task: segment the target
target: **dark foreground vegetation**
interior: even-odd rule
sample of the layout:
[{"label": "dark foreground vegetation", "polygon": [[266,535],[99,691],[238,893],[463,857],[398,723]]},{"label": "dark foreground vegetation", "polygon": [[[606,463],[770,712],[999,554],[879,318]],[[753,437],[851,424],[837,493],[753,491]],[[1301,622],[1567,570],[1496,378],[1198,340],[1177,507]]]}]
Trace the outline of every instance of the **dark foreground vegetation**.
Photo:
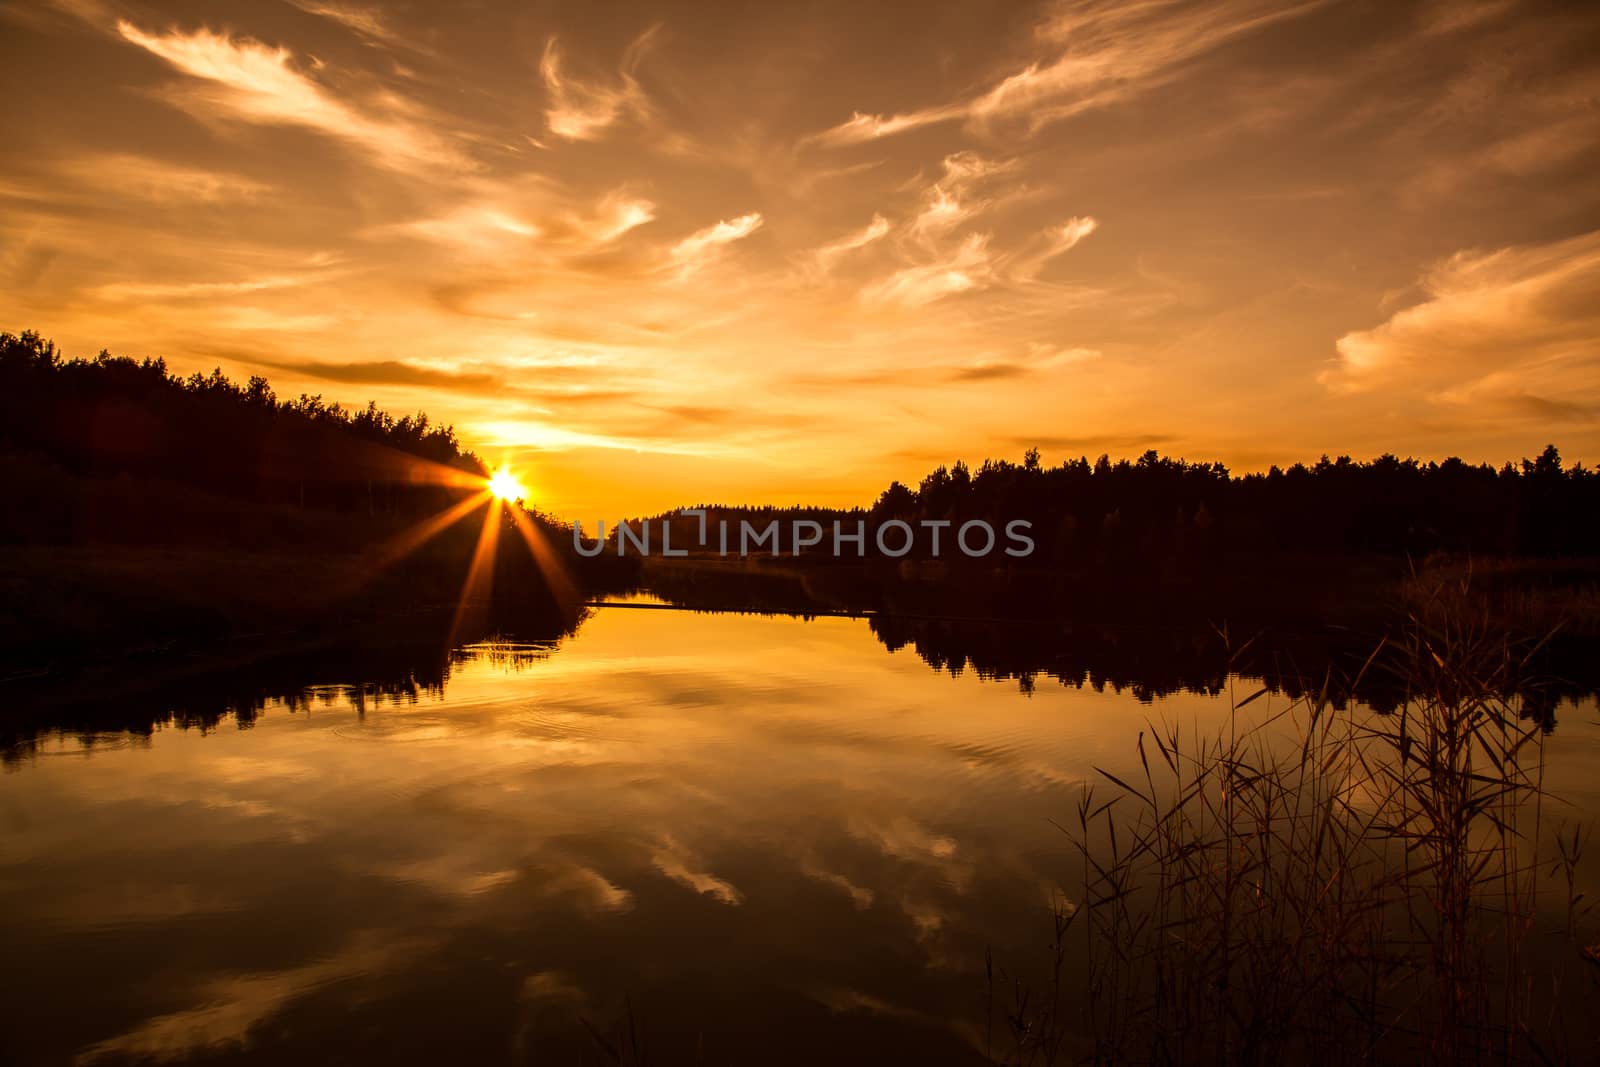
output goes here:
[{"label": "dark foreground vegetation", "polygon": [[1081,860],[1081,881],[1064,887],[1056,905],[1045,979],[1026,983],[991,970],[986,1058],[991,1064],[1120,1063],[1340,1064],[1593,1063],[1600,1057],[1600,1029],[1592,1011],[1600,992],[1600,922],[1579,871],[1593,826],[1544,788],[1546,733],[1512,679],[1526,670],[1526,647],[1510,642],[1448,587],[1439,588],[1390,647],[1377,649],[1362,669],[1391,674],[1406,696],[1390,715],[1341,713],[1324,683],[1277,707],[1264,691],[1230,693],[1232,710],[1220,730],[1206,731],[1173,720],[1147,723],[1136,743],[1140,771],[1126,778],[1103,771],[1062,826]]},{"label": "dark foreground vegetation", "polygon": [[[238,637],[273,638],[411,614],[454,611],[491,510],[484,463],[424,415],[396,417],[371,405],[355,412],[310,395],[282,401],[261,377],[236,385],[219,372],[180,378],[162,362],[109,356],[68,360],[37,334],[0,334],[0,493],[0,661],[10,672],[31,672],[105,652],[185,647]],[[495,509],[499,537],[517,543],[518,551],[498,551],[474,594],[539,615],[573,612],[569,597],[557,597],[521,540],[511,507]],[[541,532],[577,585],[595,580],[604,564],[576,558],[567,528],[519,506],[522,520]]]}]

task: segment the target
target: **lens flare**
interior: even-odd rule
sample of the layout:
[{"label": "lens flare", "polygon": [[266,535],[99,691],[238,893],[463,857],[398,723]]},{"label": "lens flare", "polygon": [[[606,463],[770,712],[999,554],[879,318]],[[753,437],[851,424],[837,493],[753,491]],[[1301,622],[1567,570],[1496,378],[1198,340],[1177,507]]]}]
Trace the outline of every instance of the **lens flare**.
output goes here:
[{"label": "lens flare", "polygon": [[502,467],[488,480],[488,488],[497,498],[507,501],[513,501],[525,499],[528,495],[528,490],[509,469]]}]

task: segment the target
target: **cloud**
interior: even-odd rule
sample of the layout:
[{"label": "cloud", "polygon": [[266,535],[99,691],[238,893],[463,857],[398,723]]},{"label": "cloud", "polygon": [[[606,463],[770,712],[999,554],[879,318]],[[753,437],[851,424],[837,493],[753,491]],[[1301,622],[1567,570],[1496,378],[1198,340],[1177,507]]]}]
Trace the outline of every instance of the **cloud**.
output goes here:
[{"label": "cloud", "polygon": [[848,253],[862,248],[879,240],[889,232],[891,227],[887,219],[880,214],[875,214],[871,222],[861,229],[815,250],[810,257],[817,274],[828,274],[836,260]]},{"label": "cloud", "polygon": [[466,166],[467,161],[423,124],[392,115],[375,116],[335,96],[332,92],[291,65],[293,54],[284,48],[201,29],[188,34],[177,30],[162,34],[147,33],[126,20],[118,20],[117,29],[122,38],[160,58],[183,73],[215,88],[210,91],[181,92],[176,101],[180,106],[201,105],[208,112],[220,110],[241,121],[267,125],[298,126],[361,146],[380,162],[394,169],[407,170],[420,164]]},{"label": "cloud", "polygon": [[975,382],[1012,379],[1025,376],[1031,373],[1032,369],[1025,364],[1013,362],[994,361],[996,362],[980,362],[968,367],[958,368],[951,372],[949,380],[963,382]]},{"label": "cloud", "polygon": [[691,443],[683,443],[569,430],[554,426],[543,420],[498,419],[471,423],[468,427],[487,448],[525,448],[531,451],[582,449],[604,449],[636,453],[701,457],[719,455],[719,448]]},{"label": "cloud", "polygon": [[135,283],[123,282],[106,284],[95,289],[92,294],[100,299],[113,301],[202,299],[210,297],[285,288],[305,284],[305,279],[285,276],[275,276],[235,282]]},{"label": "cloud", "polygon": [[141,155],[108,153],[83,156],[64,163],[57,172],[74,181],[123,196],[158,202],[189,202],[216,203],[257,200],[272,190],[272,185],[244,176],[217,170],[191,167]]},{"label": "cloud", "polygon": [[938,388],[951,384],[1014,380],[1059,367],[1085,363],[1102,358],[1101,351],[1083,347],[1056,347],[1031,341],[1026,347],[1026,354],[1013,359],[985,359],[974,362],[954,364],[932,364],[920,362],[913,366],[835,374],[801,374],[787,379],[786,385],[801,388],[827,389],[884,387],[900,390],[915,388]]},{"label": "cloud", "polygon": [[1078,347],[1058,349],[1036,343],[1029,345],[1029,357],[1023,360],[1001,361],[983,361],[954,369],[949,376],[949,380],[961,382],[975,382],[1016,379],[1054,368],[1091,361],[1100,358],[1101,354],[1098,350]]},{"label": "cloud", "polygon": [[1115,454],[1128,454],[1138,451],[1168,446],[1177,439],[1168,434],[1123,434],[1088,435],[1076,436],[1017,434],[1006,439],[1006,443],[1015,448],[1036,447],[1043,451]]},{"label": "cloud", "polygon": [[814,137],[823,144],[844,145],[870,141],[937,123],[964,120],[977,127],[1002,120],[1024,118],[1033,129],[1059,119],[1124,100],[1174,79],[1181,65],[1236,37],[1320,7],[1322,0],[1285,7],[1267,0],[1238,0],[1219,4],[1125,3],[1120,0],[1093,0],[1060,5],[1037,31],[1041,42],[1060,48],[1053,57],[1037,59],[970,98],[892,116],[853,113],[852,118]]},{"label": "cloud", "polygon": [[[1031,279],[1047,259],[1069,248],[1095,227],[1092,219],[1076,218],[1044,235],[1043,244],[1016,268],[1017,253],[991,252],[989,233],[969,234],[952,243],[954,232],[989,209],[992,201],[979,193],[983,184],[1017,169],[1017,160],[992,160],[967,150],[944,156],[941,177],[922,192],[917,210],[903,230],[905,238],[896,243],[903,267],[862,291],[863,300],[870,304],[896,303],[906,306],[921,306],[953,294],[985,288],[998,281]],[[889,230],[887,221],[869,233],[880,236]]]},{"label": "cloud", "polygon": [[803,374],[790,377],[785,384],[799,387],[832,390],[844,387],[904,387],[926,384],[927,374],[922,367],[910,368],[889,368],[840,374]]},{"label": "cloud", "polygon": [[698,269],[718,255],[721,247],[749,236],[763,225],[763,216],[756,211],[728,220],[724,220],[696,232],[678,242],[670,251],[670,262],[686,274]]},{"label": "cloud", "polygon": [[1046,254],[1046,258],[1058,255],[1073,248],[1082,240],[1098,228],[1098,220],[1088,216],[1076,216],[1050,231],[1050,246]]},{"label": "cloud", "polygon": [[1600,405],[1569,402],[1527,393],[1509,392],[1502,397],[1503,404],[1513,409],[1519,409],[1533,418],[1590,422],[1600,413]]},{"label": "cloud", "polygon": [[810,139],[830,145],[844,145],[869,141],[925,126],[961,117],[965,111],[958,105],[923,110],[903,115],[881,116],[855,112],[850,119]]},{"label": "cloud", "polygon": [[953,252],[935,261],[901,269],[863,291],[862,298],[869,304],[894,303],[911,307],[921,306],[954,294],[982,288],[990,283],[992,273],[987,234],[973,234],[966,237]]},{"label": "cloud", "polygon": [[950,231],[988,208],[988,200],[973,201],[968,198],[974,187],[988,179],[1015,169],[1015,161],[991,161],[966,150],[946,156],[942,163],[943,177],[924,192],[921,209],[910,224],[910,233],[925,242]]},{"label": "cloud", "polygon": [[292,5],[307,13],[328,19],[370,40],[389,45],[403,45],[408,43],[401,36],[390,28],[377,10],[306,0],[288,0]]},{"label": "cloud", "polygon": [[597,246],[610,243],[633,229],[653,221],[655,217],[655,204],[647,200],[629,197],[621,193],[613,193],[604,198],[587,217],[570,216],[568,221],[574,232],[582,235],[584,243]]},{"label": "cloud", "polygon": [[1483,251],[1461,251],[1433,267],[1420,281],[1426,300],[1396,313],[1376,328],[1348,333],[1338,340],[1336,363],[1319,375],[1319,381],[1334,393],[1352,393],[1381,388],[1415,390],[1430,399],[1466,403],[1494,396],[1559,395],[1568,403],[1594,399],[1600,378],[1595,372],[1600,359],[1600,230],[1563,240]]},{"label": "cloud", "polygon": [[260,365],[309,377],[346,383],[399,385],[465,389],[491,389],[503,384],[498,376],[482,373],[461,373],[437,370],[402,361],[384,360],[355,363],[335,363],[311,361],[276,362],[257,358],[251,361]]},{"label": "cloud", "polygon": [[1074,248],[1085,238],[1096,231],[1099,225],[1093,216],[1074,216],[1065,222],[1046,231],[1043,237],[1043,247],[1037,251],[1021,256],[1012,270],[1012,275],[1021,280],[1032,280],[1050,260]]},{"label": "cloud", "polygon": [[982,208],[963,204],[957,195],[937,184],[929,190],[922,208],[911,222],[910,231],[920,238],[925,239],[948,232],[979,211]]},{"label": "cloud", "polygon": [[1425,7],[1420,14],[1424,33],[1431,36],[1449,34],[1477,27],[1507,14],[1517,6],[1516,0],[1437,0]]},{"label": "cloud", "polygon": [[311,314],[289,315],[270,309],[251,306],[217,307],[210,313],[216,325],[224,329],[250,331],[310,332],[326,329],[336,324],[338,319],[330,314]]},{"label": "cloud", "polygon": [[548,101],[545,114],[547,128],[553,135],[572,141],[594,141],[626,115],[645,117],[649,112],[648,100],[633,73],[656,31],[652,28],[636,39],[625,52],[616,84],[577,80],[564,70],[561,50],[556,36],[548,39],[540,64],[540,72],[548,94]]},{"label": "cloud", "polygon": [[435,243],[483,252],[497,251],[506,243],[521,244],[540,235],[542,230],[538,224],[495,202],[478,202],[464,204],[444,214],[374,229],[373,233],[397,232],[421,238]]},{"label": "cloud", "polygon": [[581,258],[607,249],[628,232],[655,220],[655,203],[616,190],[583,207],[560,208],[549,203],[530,213],[529,204],[543,199],[547,190],[541,189],[533,194],[506,186],[480,198],[467,200],[440,213],[407,221],[378,225],[365,231],[367,236],[379,238],[394,235],[425,240],[500,266],[519,264],[517,274],[524,277],[524,268],[536,264],[593,269],[603,264]]}]

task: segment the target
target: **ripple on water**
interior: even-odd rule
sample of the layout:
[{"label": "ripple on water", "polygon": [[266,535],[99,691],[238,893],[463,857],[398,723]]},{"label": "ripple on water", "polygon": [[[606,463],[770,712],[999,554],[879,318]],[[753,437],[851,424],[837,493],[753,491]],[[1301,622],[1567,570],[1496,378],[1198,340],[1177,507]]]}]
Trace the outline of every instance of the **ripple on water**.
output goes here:
[{"label": "ripple on water", "polygon": [[442,742],[459,738],[459,733],[443,720],[420,722],[411,717],[368,716],[363,722],[334,727],[331,732],[342,739],[362,742],[407,743]]},{"label": "ripple on water", "polygon": [[40,745],[28,753],[29,757],[81,757],[148,746],[151,740],[148,736],[124,732],[108,733],[57,735],[55,746]]},{"label": "ripple on water", "polygon": [[617,718],[608,715],[579,713],[530,705],[525,699],[476,702],[469,708],[455,709],[455,713],[401,711],[395,714],[369,713],[359,722],[338,725],[329,732],[342,739],[371,743],[436,743],[460,740],[485,733],[511,734],[525,739],[624,743],[632,739],[624,732],[616,730]]}]

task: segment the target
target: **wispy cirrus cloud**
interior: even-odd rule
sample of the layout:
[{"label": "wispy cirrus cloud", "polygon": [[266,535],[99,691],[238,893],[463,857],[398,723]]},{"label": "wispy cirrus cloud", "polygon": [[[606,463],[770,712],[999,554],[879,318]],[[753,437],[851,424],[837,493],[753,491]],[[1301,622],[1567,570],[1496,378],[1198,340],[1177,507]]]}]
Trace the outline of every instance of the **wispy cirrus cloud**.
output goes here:
[{"label": "wispy cirrus cloud", "polygon": [[430,124],[396,112],[392,98],[386,108],[366,109],[343,99],[295,66],[293,52],[249,38],[236,38],[206,29],[149,33],[125,19],[116,23],[119,36],[162,60],[201,84],[176,87],[173,102],[257,124],[303,127],[362,147],[382,164],[402,171],[421,165],[469,166],[468,160]]},{"label": "wispy cirrus cloud", "polygon": [[[1032,282],[1049,261],[1071,249],[1096,230],[1099,222],[1091,216],[1074,216],[1007,248],[997,246],[993,232],[960,233],[967,225],[990,211],[995,201],[982,190],[985,183],[1017,170],[1017,160],[991,160],[969,150],[944,157],[941,177],[923,190],[896,246],[903,266],[861,290],[867,304],[898,304],[915,308],[951,295],[996,286],[1019,286]],[[874,238],[889,231],[886,220]]]},{"label": "wispy cirrus cloud", "polygon": [[651,222],[655,219],[656,204],[648,200],[615,192],[606,196],[589,212],[583,215],[569,214],[566,221],[571,232],[581,238],[586,245],[597,246],[609,244],[632,230]]},{"label": "wispy cirrus cloud", "polygon": [[815,249],[809,257],[815,274],[828,274],[837,260],[851,252],[858,250],[876,242],[889,233],[892,226],[882,214],[874,214],[873,219],[863,228]]},{"label": "wispy cirrus cloud", "polygon": [[669,255],[669,262],[683,274],[692,273],[719,256],[724,246],[748,237],[763,225],[763,216],[757,211],[723,221],[698,231],[683,239],[673,246]]},{"label": "wispy cirrus cloud", "polygon": [[405,37],[390,27],[384,16],[376,9],[312,0],[288,0],[292,5],[307,13],[328,19],[368,40],[386,45],[404,45],[415,50],[416,46],[408,41]]},{"label": "wispy cirrus cloud", "polygon": [[1020,254],[1013,265],[1011,272],[1018,280],[1028,281],[1034,279],[1051,260],[1069,251],[1098,229],[1099,222],[1092,216],[1073,216],[1063,223],[1048,229],[1042,234],[1039,247]]},{"label": "wispy cirrus cloud", "polygon": [[370,228],[366,236],[381,239],[392,235],[418,239],[449,249],[468,260],[478,260],[516,269],[537,265],[572,264],[576,259],[607,249],[628,233],[655,220],[656,205],[651,201],[616,190],[588,203],[572,203],[569,193],[537,185],[530,189],[514,183],[479,183],[483,192],[436,213]]},{"label": "wispy cirrus cloud", "polygon": [[201,299],[292,287],[304,284],[310,279],[289,276],[274,276],[230,282],[132,283],[120,282],[99,286],[92,294],[100,299],[116,301],[141,300],[170,300]]},{"label": "wispy cirrus cloud", "polygon": [[566,69],[562,49],[556,36],[548,39],[540,64],[540,71],[548,96],[545,114],[547,128],[555,136],[572,141],[595,141],[625,116],[644,117],[649,114],[648,100],[634,73],[638,63],[647,50],[657,30],[653,27],[635,39],[625,52],[615,82],[575,78]]},{"label": "wispy cirrus cloud", "polygon": [[1173,79],[1182,65],[1229,40],[1307,12],[1325,3],[1319,0],[1287,6],[1267,0],[1233,0],[1219,4],[1189,5],[1162,1],[1131,4],[1108,0],[1062,3],[1041,24],[1036,35],[1042,45],[1056,50],[1053,55],[1033,60],[986,89],[964,99],[890,116],[855,112],[851,118],[815,136],[815,140],[832,145],[863,143],[943,122],[962,121],[981,127],[1001,120],[1024,119],[1031,128],[1138,95]]},{"label": "wispy cirrus cloud", "polygon": [[919,307],[948,296],[982,288],[990,284],[993,275],[989,234],[970,234],[954,250],[934,260],[901,269],[863,290],[862,299],[870,304],[897,304],[909,307]]},{"label": "wispy cirrus cloud", "polygon": [[120,195],[136,197],[141,200],[216,203],[259,199],[272,190],[271,184],[251,177],[222,170],[189,166],[152,157],[126,153],[95,153],[70,160],[57,169],[57,173],[85,185],[116,190]]},{"label": "wispy cirrus cloud", "polygon": [[444,213],[380,228],[376,233],[392,232],[401,233],[443,245],[453,246],[483,254],[497,254],[508,244],[524,244],[543,233],[537,222],[515,213],[514,209],[493,201],[466,202]]},{"label": "wispy cirrus cloud", "polygon": [[989,205],[989,200],[978,197],[975,191],[980,184],[1016,169],[1015,161],[987,159],[971,151],[962,151],[946,156],[942,162],[942,177],[924,191],[918,211],[909,224],[909,231],[916,238],[926,243],[953,230],[983,212]]},{"label": "wispy cirrus cloud", "polygon": [[888,116],[854,112],[849,120],[813,136],[812,140],[829,145],[842,145],[866,142],[934,124],[965,117],[967,110],[963,105],[948,105]]},{"label": "wispy cirrus cloud", "polygon": [[1352,393],[1378,389],[1408,391],[1434,400],[1462,403],[1509,398],[1526,410],[1556,410],[1541,402],[1548,396],[1590,407],[1600,398],[1600,234],[1600,229],[1560,241],[1457,253],[1427,271],[1419,283],[1426,299],[1396,313],[1376,328],[1348,333],[1338,340],[1336,364],[1319,374],[1320,383],[1335,393]]}]

